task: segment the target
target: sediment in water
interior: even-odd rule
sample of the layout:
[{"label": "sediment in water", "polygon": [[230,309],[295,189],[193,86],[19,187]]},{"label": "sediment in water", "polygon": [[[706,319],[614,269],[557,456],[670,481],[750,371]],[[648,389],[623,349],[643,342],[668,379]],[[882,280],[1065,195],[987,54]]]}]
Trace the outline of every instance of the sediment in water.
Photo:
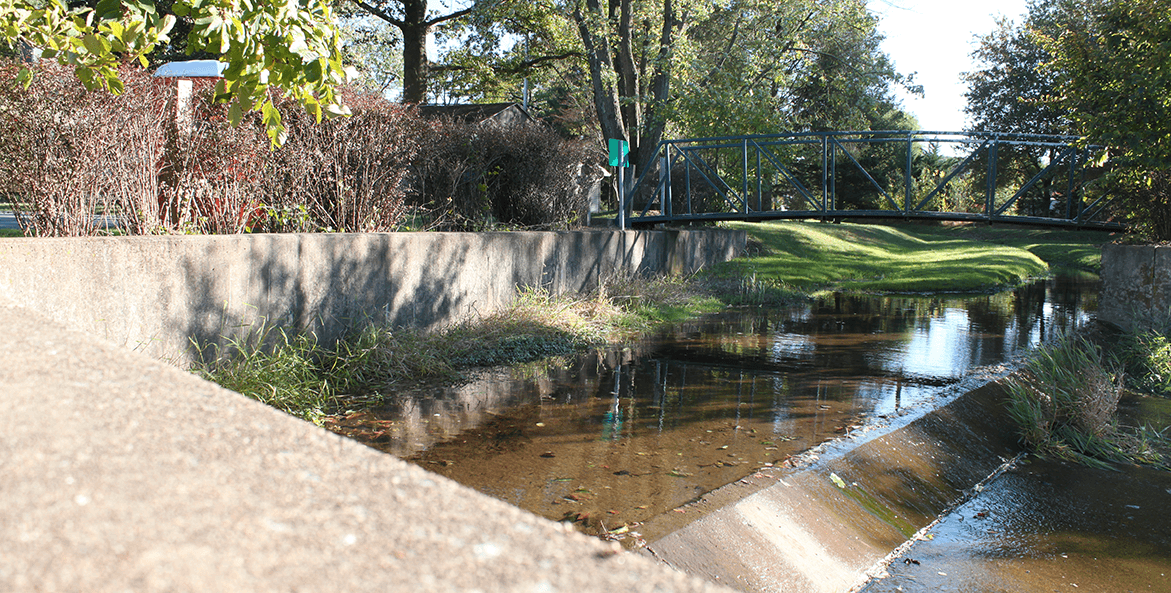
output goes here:
[{"label": "sediment in water", "polygon": [[820,456],[801,468],[768,468],[750,477],[710,493],[696,502],[652,520],[640,529],[649,543],[645,552],[684,572],[747,591],[842,592],[860,586],[890,553],[972,493],[972,489],[1021,451],[1003,405],[1004,390],[999,383],[989,383],[878,437],[864,439],[855,447]]}]

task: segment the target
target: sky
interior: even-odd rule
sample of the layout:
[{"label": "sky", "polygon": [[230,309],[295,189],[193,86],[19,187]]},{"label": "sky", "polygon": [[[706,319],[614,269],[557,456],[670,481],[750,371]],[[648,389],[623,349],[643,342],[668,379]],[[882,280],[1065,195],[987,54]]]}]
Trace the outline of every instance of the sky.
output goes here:
[{"label": "sky", "polygon": [[1026,0],[992,0],[970,1],[942,0],[867,0],[868,7],[880,18],[879,29],[886,36],[882,48],[894,62],[896,70],[903,74],[915,73],[915,82],[924,86],[925,96],[920,98],[900,92],[904,110],[917,116],[922,131],[962,131],[966,122],[964,111],[966,85],[960,77],[962,72],[976,70],[976,65],[969,56],[976,46],[975,37],[993,32],[998,17],[1003,15],[1019,25],[1027,11]]}]

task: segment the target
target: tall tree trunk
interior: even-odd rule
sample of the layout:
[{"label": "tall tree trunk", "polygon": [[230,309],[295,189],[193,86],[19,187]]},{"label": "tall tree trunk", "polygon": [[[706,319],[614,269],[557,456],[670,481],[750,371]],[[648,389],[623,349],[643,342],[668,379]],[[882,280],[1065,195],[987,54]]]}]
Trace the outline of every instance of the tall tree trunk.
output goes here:
[{"label": "tall tree trunk", "polygon": [[665,128],[665,119],[661,108],[668,103],[670,91],[670,55],[673,38],[674,29],[680,25],[674,14],[672,0],[664,0],[663,11],[663,23],[660,36],[660,42],[650,89],[651,100],[646,109],[646,127],[640,140],[638,160],[644,166],[656,166],[649,162],[662,139]]},{"label": "tall tree trunk", "polygon": [[420,104],[426,101],[429,64],[426,52],[426,40],[431,25],[426,21],[427,0],[403,0],[404,18],[399,28],[403,36],[404,47],[403,52],[403,60],[404,74],[402,103]]},{"label": "tall tree trunk", "polygon": [[[603,134],[608,139],[617,139],[628,140],[619,105],[619,97],[613,81],[614,69],[607,35],[604,30],[596,36],[591,29],[589,20],[578,5],[572,13],[584,46],[588,63],[595,107]],[[587,9],[594,20],[605,22],[597,0],[587,0]]]},{"label": "tall tree trunk", "polygon": [[636,69],[632,45],[632,23],[633,17],[632,0],[620,0],[618,26],[618,38],[619,48],[616,72],[618,78],[620,102],[623,122],[627,131],[627,136],[630,140],[630,148],[632,159],[632,166],[637,169],[642,169],[639,147],[641,131],[638,69]]}]

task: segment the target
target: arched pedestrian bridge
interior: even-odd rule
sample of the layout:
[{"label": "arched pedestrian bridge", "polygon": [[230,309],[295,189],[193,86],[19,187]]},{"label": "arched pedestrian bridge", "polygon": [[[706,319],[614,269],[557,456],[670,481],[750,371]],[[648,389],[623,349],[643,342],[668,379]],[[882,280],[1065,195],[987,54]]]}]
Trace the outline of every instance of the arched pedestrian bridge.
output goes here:
[{"label": "arched pedestrian bridge", "polygon": [[618,225],[640,226],[661,223],[730,220],[889,218],[1022,223],[1075,228],[1123,229],[1123,225],[1110,208],[1116,199],[1103,179],[1103,168],[1093,165],[1103,148],[1079,143],[1077,137],[1022,134],[907,131],[837,131],[669,140],[661,142],[650,162],[635,179],[626,179],[625,208],[620,211]]}]

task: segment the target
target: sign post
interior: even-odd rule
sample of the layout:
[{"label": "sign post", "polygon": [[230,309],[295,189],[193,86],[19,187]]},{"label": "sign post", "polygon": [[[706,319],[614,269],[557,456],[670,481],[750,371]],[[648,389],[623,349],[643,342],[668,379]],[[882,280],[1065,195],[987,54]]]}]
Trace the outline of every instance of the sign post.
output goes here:
[{"label": "sign post", "polygon": [[629,149],[627,141],[619,139],[608,139],[609,155],[609,165],[616,168],[616,174],[618,185],[618,215],[617,222],[620,230],[626,230],[626,192],[623,168],[629,167]]}]

